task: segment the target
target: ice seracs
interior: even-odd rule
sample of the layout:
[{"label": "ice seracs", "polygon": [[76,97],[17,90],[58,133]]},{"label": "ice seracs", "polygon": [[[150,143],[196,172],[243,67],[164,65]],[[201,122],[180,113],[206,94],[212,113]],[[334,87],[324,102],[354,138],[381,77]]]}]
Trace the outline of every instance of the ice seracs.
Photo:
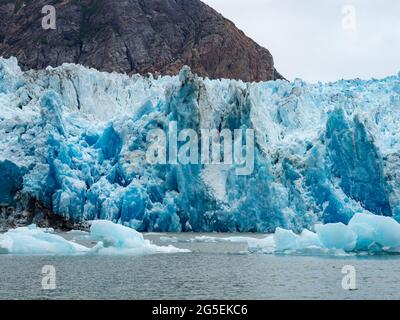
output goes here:
[{"label": "ice seracs", "polygon": [[[16,59],[0,59],[0,207],[41,216],[41,207],[71,221],[109,220],[141,231],[168,232],[194,231],[199,232],[273,232],[279,227],[299,233],[305,229],[312,229],[315,224],[342,223],[346,226],[356,213],[365,212],[400,220],[400,79],[397,75],[378,80],[354,80],[323,84],[308,84],[300,80],[289,83],[285,81],[246,83],[239,81],[202,79],[191,74],[188,68],[183,69],[179,77],[163,77],[157,78],[103,73],[77,65],[70,64],[38,71],[21,72]],[[148,131],[159,128],[167,133],[171,122],[177,123],[178,130],[189,129],[201,136],[201,129],[232,130],[254,129],[255,135],[254,169],[251,175],[241,176],[236,174],[237,165],[152,165],[145,160],[150,143],[147,139]],[[365,240],[359,240],[355,246],[368,246],[371,230],[358,225],[357,229],[364,234]],[[320,231],[323,242],[330,230],[323,227]],[[325,245],[336,247],[344,247],[337,241]],[[306,234],[303,241],[315,242]],[[397,239],[385,241],[391,246]]]}]

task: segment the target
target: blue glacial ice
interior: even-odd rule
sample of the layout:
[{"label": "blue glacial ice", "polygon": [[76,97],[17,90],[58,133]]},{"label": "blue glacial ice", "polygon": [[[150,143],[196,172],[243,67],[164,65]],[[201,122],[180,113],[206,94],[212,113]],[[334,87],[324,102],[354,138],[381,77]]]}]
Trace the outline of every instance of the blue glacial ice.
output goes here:
[{"label": "blue glacial ice", "polygon": [[171,246],[158,246],[151,243],[151,241],[144,239],[143,235],[136,231],[128,227],[112,223],[113,222],[102,220],[93,221],[90,230],[92,239],[95,239],[100,241],[95,247],[91,249],[91,253],[94,253],[102,255],[140,255],[164,253],[187,253],[191,251],[185,249],[181,249]]},{"label": "blue glacial ice", "polygon": [[39,228],[35,225],[31,225],[27,227],[22,227],[10,230],[4,234],[0,234],[0,254],[34,255],[73,255],[88,253],[90,249],[71,241],[68,241],[60,236],[52,233],[52,230],[42,229]]},{"label": "blue glacial ice", "polygon": [[91,248],[85,246],[77,243],[73,240],[69,241],[60,235],[55,234],[51,228],[46,229],[38,227],[34,225],[12,229],[5,233],[0,235],[0,254],[27,255],[59,255],[63,256],[80,255],[124,255],[135,256],[166,253],[186,253],[191,251],[184,249],[179,249],[172,246],[158,246],[143,238],[142,234],[130,228],[107,221],[98,220],[91,223],[90,235],[84,238],[78,237],[78,239],[84,240],[97,241],[97,244]]},{"label": "blue glacial ice", "polygon": [[[309,84],[299,80],[293,82],[279,81],[252,83],[229,80],[211,80],[194,77],[186,67],[179,76],[157,78],[103,73],[77,65],[70,64],[38,71],[21,72],[16,59],[0,59],[0,208],[15,208],[17,212],[38,213],[37,203],[60,217],[74,221],[107,220],[142,231],[158,232],[209,231],[274,232],[278,227],[298,233],[319,223],[343,223],[335,227],[317,227],[324,245],[347,248],[322,236],[334,228],[340,231],[358,212],[400,219],[400,76],[393,76],[380,80],[356,80]],[[144,157],[149,145],[147,134],[152,128],[168,129],[169,121],[177,121],[179,128],[200,129],[254,129],[256,136],[254,173],[248,176],[236,176],[234,166],[196,165],[150,165]],[[369,224],[352,222],[363,237],[358,238],[356,246],[368,246],[373,233],[388,229],[371,231]],[[305,233],[302,238],[305,243],[315,243],[315,236]]]},{"label": "blue glacial ice", "polygon": [[277,229],[273,236],[274,243],[275,247],[274,246],[274,251],[278,252],[302,250],[311,248],[315,247],[318,248],[322,248],[323,246],[320,239],[318,235],[306,229],[302,231],[300,235],[295,234],[293,231],[280,228]]},{"label": "blue glacial ice", "polygon": [[400,253],[400,224],[392,218],[363,213],[358,213],[353,216],[348,225],[341,223],[316,224],[314,228],[315,233],[306,229],[299,235],[294,233],[290,230],[278,229],[273,236],[274,246],[272,252],[276,252],[280,253],[285,252],[297,252],[314,250],[314,252],[338,253],[343,252],[359,252],[380,253],[384,252],[393,253]]},{"label": "blue glacial ice", "polygon": [[291,230],[277,228],[275,232],[263,238],[258,238],[245,236],[229,237],[199,236],[189,239],[181,239],[178,237],[160,237],[161,242],[170,242],[177,243],[181,242],[198,243],[216,243],[227,242],[247,244],[247,252],[254,253],[277,254],[295,254],[328,255],[365,254],[400,253],[400,224],[392,218],[363,213],[358,213],[353,216],[348,225],[341,223],[318,224],[313,227],[315,232],[305,229],[300,233],[296,233]]},{"label": "blue glacial ice", "polygon": [[320,225],[316,225],[315,229],[319,239],[323,247],[330,249],[337,249],[347,251],[351,251],[355,249],[356,245],[357,238],[357,234],[350,228],[342,223],[330,223],[332,224]]}]

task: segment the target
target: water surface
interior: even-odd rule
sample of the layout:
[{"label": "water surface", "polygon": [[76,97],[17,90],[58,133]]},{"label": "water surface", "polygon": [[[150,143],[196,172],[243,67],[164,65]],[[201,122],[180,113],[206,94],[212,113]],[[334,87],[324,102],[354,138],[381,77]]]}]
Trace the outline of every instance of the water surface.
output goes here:
[{"label": "water surface", "polygon": [[[213,243],[180,243],[171,243],[178,248],[189,248],[193,252],[186,254],[168,254],[134,257],[118,256],[33,257],[0,255],[0,299],[400,299],[400,261],[398,256],[363,257],[320,257],[298,256],[280,256],[260,254],[245,254],[246,244],[221,242]],[[353,265],[357,272],[357,291],[347,291],[342,289],[342,268],[346,265]],[[41,270],[44,265],[54,265],[56,269],[57,289],[48,291],[41,288],[42,277]],[[159,240],[161,235],[153,235],[145,236],[161,246],[169,244]],[[184,239],[194,238],[194,234],[180,234],[174,236]],[[233,235],[218,235],[224,237]]]}]

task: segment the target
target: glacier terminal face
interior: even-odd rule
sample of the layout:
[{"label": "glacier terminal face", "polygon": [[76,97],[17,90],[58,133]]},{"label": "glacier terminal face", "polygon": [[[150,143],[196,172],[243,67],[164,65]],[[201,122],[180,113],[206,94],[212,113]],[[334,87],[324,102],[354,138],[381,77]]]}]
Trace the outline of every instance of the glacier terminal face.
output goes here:
[{"label": "glacier terminal face", "polygon": [[[299,232],[320,223],[348,223],[355,214],[363,212],[400,219],[400,76],[394,76],[379,80],[357,80],[310,84],[297,80],[292,83],[280,80],[256,83],[247,83],[231,80],[209,80],[196,77],[185,67],[179,76],[158,78],[105,73],[71,64],[39,71],[21,72],[16,59],[0,59],[0,218],[12,223],[14,215],[22,216],[30,223],[45,211],[75,223],[92,220],[109,220],[141,231],[174,232],[187,231],[274,232],[278,227]],[[251,175],[236,175],[235,165],[191,164],[150,164],[145,158],[149,146],[148,131],[156,129],[168,131],[170,121],[176,122],[180,130],[191,129],[201,137],[201,129],[229,130],[250,129],[255,131],[254,169]]]}]

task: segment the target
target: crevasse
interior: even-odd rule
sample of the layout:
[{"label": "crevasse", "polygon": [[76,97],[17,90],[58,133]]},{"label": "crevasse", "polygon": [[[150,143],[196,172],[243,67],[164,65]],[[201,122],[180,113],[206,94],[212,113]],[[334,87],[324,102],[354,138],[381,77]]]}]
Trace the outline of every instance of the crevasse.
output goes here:
[{"label": "crevasse", "polygon": [[[343,222],[347,224],[356,213],[364,212],[393,217],[400,222],[400,76],[393,76],[380,80],[357,80],[310,84],[297,80],[291,83],[284,81],[253,83],[229,80],[209,80],[196,77],[185,67],[178,76],[157,78],[103,73],[77,65],[70,64],[38,71],[21,72],[16,59],[0,59],[0,208],[14,208],[19,212],[31,211],[34,203],[39,203],[57,215],[76,222],[100,219],[110,220],[143,231],[248,231],[273,232],[278,227],[300,232],[305,228],[312,229],[315,224]],[[150,165],[144,157],[148,147],[147,134],[151,129],[159,128],[167,130],[169,121],[177,121],[179,128],[202,129],[255,129],[255,170],[251,176],[236,176],[234,166],[196,165]]]}]

